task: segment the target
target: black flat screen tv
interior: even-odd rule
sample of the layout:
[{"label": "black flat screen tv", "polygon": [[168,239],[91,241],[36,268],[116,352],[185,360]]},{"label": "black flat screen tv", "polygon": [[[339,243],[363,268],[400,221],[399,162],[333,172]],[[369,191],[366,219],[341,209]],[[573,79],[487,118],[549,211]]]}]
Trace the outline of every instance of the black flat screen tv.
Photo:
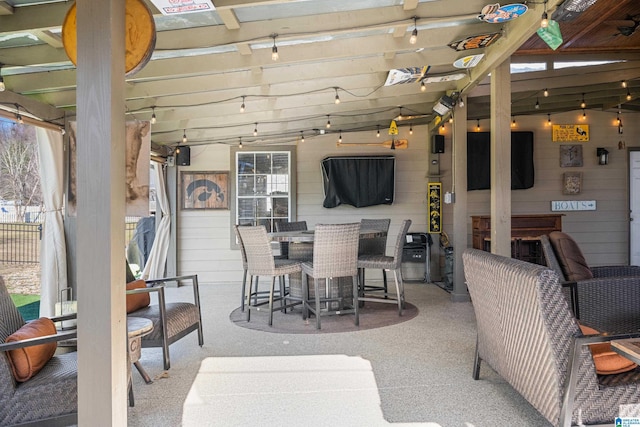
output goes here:
[{"label": "black flat screen tv", "polygon": [[[490,189],[491,178],[490,173],[490,132],[467,132],[467,191],[475,190]],[[533,132],[511,132],[511,189],[527,189],[534,186],[534,137]]]},{"label": "black flat screen tv", "polygon": [[322,174],[324,194],[325,198],[323,204],[324,208],[334,208],[344,203],[358,208],[376,205],[392,204],[394,199],[395,173],[395,156],[345,156],[343,157],[328,157],[322,160]]}]

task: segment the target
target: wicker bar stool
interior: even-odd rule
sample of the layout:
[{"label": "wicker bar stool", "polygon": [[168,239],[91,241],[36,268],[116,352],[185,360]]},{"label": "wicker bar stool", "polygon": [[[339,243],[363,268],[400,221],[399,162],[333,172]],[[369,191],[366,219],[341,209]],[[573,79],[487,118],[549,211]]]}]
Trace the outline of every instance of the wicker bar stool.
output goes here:
[{"label": "wicker bar stool", "polygon": [[[366,238],[360,238],[358,255],[380,255],[384,256],[386,254],[387,236],[390,224],[390,219],[362,219],[360,224],[362,230],[378,230],[382,231],[386,234],[382,237]],[[359,269],[360,279],[360,284],[361,296],[364,292],[379,291],[383,291],[386,298],[388,291],[386,270],[382,269],[383,281],[383,286],[366,285],[365,278],[365,269]]]},{"label": "wicker bar stool", "polygon": [[[320,224],[316,226],[313,247],[313,262],[306,262],[302,263],[303,281],[303,316],[306,320],[309,310],[316,316],[316,329],[321,329],[321,315],[355,313],[357,318],[358,307],[357,300],[358,290],[357,265],[360,222],[350,224]],[[343,289],[340,283],[333,283],[334,279],[351,276],[353,288],[353,298],[350,308],[344,309],[346,299],[343,294]],[[314,279],[314,288],[315,294],[313,300],[309,298],[309,277]],[[323,278],[325,285],[325,296],[321,298],[319,284]],[[330,306],[333,302],[338,302],[338,308],[332,311]],[[326,311],[322,311],[322,303],[326,303]],[[331,295],[332,291],[338,295]]]},{"label": "wicker bar stool", "polygon": [[[268,304],[269,318],[268,324],[271,326],[273,322],[273,310],[284,310],[297,304],[285,304],[285,285],[284,276],[301,271],[301,262],[292,260],[275,260],[265,226],[244,226],[236,228],[239,234],[246,253],[247,263],[247,271],[250,276],[249,288],[246,290],[245,307],[247,314],[247,321],[250,321],[251,310],[264,310],[263,306]],[[271,276],[272,280],[267,300],[250,300],[253,295],[252,289],[253,278],[256,277],[256,288],[254,292],[258,292],[257,285],[259,276]],[[278,297],[274,297],[276,276],[280,280],[280,293]],[[280,301],[280,307],[274,308],[274,301]]]},{"label": "wicker bar stool", "polygon": [[[358,297],[358,301],[366,301],[390,303],[397,303],[399,315],[402,315],[402,311],[404,306],[404,286],[401,273],[402,251],[408,230],[411,224],[411,220],[404,220],[397,236],[394,248],[394,252],[392,256],[380,255],[360,255],[358,259],[358,266],[359,270],[368,268],[377,269],[382,269],[393,272],[396,288],[396,299],[391,299],[386,293],[384,298],[364,295]],[[359,322],[358,313],[356,313],[356,325]]]}]

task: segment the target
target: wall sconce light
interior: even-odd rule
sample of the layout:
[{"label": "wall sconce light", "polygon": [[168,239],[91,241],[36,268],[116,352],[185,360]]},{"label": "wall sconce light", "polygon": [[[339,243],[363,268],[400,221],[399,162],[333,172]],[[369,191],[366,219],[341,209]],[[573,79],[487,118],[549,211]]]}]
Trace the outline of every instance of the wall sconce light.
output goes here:
[{"label": "wall sconce light", "polygon": [[601,165],[607,165],[608,163],[608,157],[609,151],[604,148],[599,147],[597,148],[598,164]]}]

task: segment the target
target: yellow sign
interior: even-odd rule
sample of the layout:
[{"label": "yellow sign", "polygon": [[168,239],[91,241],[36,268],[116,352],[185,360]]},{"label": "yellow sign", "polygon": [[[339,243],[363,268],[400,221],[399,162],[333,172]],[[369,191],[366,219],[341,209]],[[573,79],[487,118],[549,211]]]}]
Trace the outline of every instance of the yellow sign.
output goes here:
[{"label": "yellow sign", "polygon": [[397,135],[398,133],[398,129],[395,120],[392,120],[389,129],[389,135]]},{"label": "yellow sign", "polygon": [[428,233],[442,233],[442,207],[441,196],[442,184],[439,182],[430,182],[428,185],[428,217]]},{"label": "yellow sign", "polygon": [[589,141],[589,125],[585,124],[575,124],[571,125],[552,125],[552,141],[557,142],[561,142],[578,141],[582,142]]}]

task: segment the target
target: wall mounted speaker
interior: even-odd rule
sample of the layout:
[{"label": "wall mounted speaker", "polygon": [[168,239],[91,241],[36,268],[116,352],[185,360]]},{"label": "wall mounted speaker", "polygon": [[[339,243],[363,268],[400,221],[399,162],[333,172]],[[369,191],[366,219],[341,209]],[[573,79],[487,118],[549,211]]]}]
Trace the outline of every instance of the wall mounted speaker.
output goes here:
[{"label": "wall mounted speaker", "polygon": [[432,140],[432,153],[436,154],[445,152],[445,143],[444,136],[442,135],[433,135]]},{"label": "wall mounted speaker", "polygon": [[190,147],[188,146],[178,146],[176,149],[176,164],[180,166],[189,166],[190,164]]}]

